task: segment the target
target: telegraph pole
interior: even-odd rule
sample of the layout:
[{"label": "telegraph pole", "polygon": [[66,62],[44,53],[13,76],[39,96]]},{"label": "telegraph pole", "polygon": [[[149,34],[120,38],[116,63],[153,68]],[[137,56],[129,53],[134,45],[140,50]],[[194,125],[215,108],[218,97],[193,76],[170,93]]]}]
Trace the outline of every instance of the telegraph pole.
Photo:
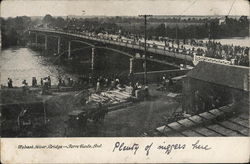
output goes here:
[{"label": "telegraph pole", "polygon": [[178,35],[177,23],[176,22],[175,30],[175,34],[176,42],[179,50],[179,46]]},{"label": "telegraph pole", "polygon": [[147,17],[151,17],[153,15],[139,15],[139,17],[143,17],[144,19],[144,64],[143,62],[144,70],[144,85],[147,85],[147,63],[146,65],[147,59],[147,40],[146,42],[147,38]]},{"label": "telegraph pole", "polygon": [[208,23],[209,26],[208,31],[208,37],[210,43],[211,37],[211,20],[209,18]]}]

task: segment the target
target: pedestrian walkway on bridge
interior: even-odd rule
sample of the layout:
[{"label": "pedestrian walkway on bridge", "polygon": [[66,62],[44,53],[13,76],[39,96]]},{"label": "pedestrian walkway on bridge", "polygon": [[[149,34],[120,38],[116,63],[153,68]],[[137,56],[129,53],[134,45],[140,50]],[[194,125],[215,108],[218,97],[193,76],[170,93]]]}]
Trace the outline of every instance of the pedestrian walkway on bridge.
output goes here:
[{"label": "pedestrian walkway on bridge", "polygon": [[[181,45],[179,40],[176,44],[174,40],[167,40],[164,42],[148,40],[147,47],[148,52],[157,54],[164,55],[180,59],[187,61],[193,61],[193,57],[196,55],[205,57],[205,61],[206,57],[210,57],[218,59],[211,62],[216,62],[220,63],[222,62],[217,60],[225,60],[230,62],[228,64],[249,66],[249,61],[247,58],[249,51],[249,47],[244,47],[229,45],[222,45],[219,43],[213,41],[203,42],[198,44],[194,41],[190,42],[184,40]],[[40,32],[53,33],[67,35],[96,41],[125,47],[140,50],[144,50],[144,39],[131,39],[121,36],[111,35],[105,34],[97,34],[99,35],[93,33],[83,32],[74,33],[57,29],[58,30],[50,29],[38,28],[40,29],[32,29],[29,31]]]}]

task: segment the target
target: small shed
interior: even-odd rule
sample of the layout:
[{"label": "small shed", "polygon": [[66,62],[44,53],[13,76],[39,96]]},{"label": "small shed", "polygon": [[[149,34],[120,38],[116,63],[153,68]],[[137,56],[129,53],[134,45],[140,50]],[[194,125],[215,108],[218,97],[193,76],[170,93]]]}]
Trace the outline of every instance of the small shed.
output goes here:
[{"label": "small shed", "polygon": [[249,106],[249,78],[250,68],[248,67],[228,65],[222,64],[210,63],[202,61],[198,63],[198,64],[195,68],[188,72],[186,77],[183,81],[183,102],[182,107],[185,112],[190,113],[200,113],[211,109],[220,107],[232,103],[238,103],[245,106]]}]

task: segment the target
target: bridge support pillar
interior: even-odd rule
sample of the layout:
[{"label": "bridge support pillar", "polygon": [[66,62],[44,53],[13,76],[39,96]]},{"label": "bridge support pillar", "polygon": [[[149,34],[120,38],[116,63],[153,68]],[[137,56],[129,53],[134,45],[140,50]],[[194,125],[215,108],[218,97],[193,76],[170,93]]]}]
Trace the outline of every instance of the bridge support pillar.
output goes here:
[{"label": "bridge support pillar", "polygon": [[69,41],[68,44],[68,59],[72,58],[71,57],[71,41]]},{"label": "bridge support pillar", "polygon": [[39,34],[35,33],[35,45],[37,48],[38,44],[38,35]]},{"label": "bridge support pillar", "polygon": [[133,68],[134,58],[130,58],[130,66],[129,73],[132,74],[133,72]]},{"label": "bridge support pillar", "polygon": [[45,51],[46,51],[48,47],[46,46],[48,46],[47,41],[48,43],[48,38],[46,34],[45,37],[45,44],[44,42],[45,46]]},{"label": "bridge support pillar", "polygon": [[134,86],[134,67],[133,69],[134,62],[134,58],[130,58],[130,63],[129,74],[129,78],[131,86]]},{"label": "bridge support pillar", "polygon": [[58,40],[57,45],[57,54],[60,54],[60,47],[61,41],[61,37],[58,37],[58,38],[57,42]]},{"label": "bridge support pillar", "polygon": [[28,37],[28,44],[31,45],[32,45],[32,42],[31,33],[32,32],[28,31],[29,36]]},{"label": "bridge support pillar", "polygon": [[93,77],[94,68],[95,54],[95,49],[93,46],[91,56],[91,67],[92,75]]}]

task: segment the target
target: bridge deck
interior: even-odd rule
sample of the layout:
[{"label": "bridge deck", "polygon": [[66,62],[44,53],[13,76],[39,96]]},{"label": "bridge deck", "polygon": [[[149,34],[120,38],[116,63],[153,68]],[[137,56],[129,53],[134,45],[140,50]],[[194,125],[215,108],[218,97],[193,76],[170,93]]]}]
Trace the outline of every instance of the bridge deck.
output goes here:
[{"label": "bridge deck", "polygon": [[[112,39],[99,38],[82,34],[75,34],[61,31],[40,29],[33,29],[29,31],[42,32],[57,34],[65,35],[75,37],[81,39],[85,39],[99,42],[116,45],[133,49],[141,50],[143,51],[145,47],[137,44],[133,44],[131,41],[120,39],[120,41],[110,40]],[[180,59],[188,61],[193,61],[193,59],[191,56],[169,51],[170,50],[165,49],[163,45],[157,45],[157,47],[152,47],[148,46],[147,49],[147,51],[153,53],[161,55],[163,55]]]}]

